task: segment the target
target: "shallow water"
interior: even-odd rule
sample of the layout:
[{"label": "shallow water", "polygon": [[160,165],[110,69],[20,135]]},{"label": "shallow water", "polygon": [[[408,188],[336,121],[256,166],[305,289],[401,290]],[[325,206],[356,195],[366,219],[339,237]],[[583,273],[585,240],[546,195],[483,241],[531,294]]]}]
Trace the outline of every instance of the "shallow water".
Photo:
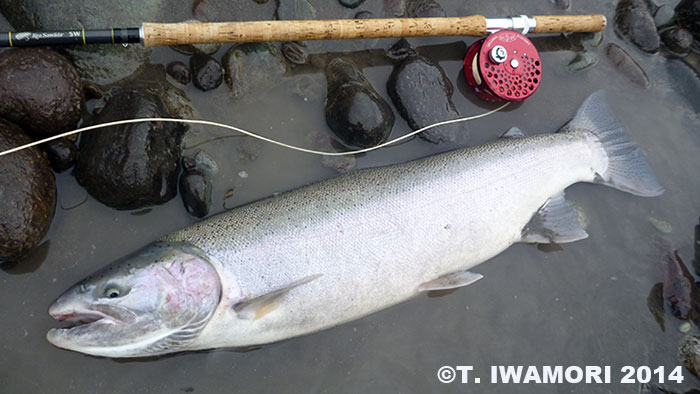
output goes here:
[{"label": "shallow water", "polygon": [[[540,393],[558,392],[637,393],[638,385],[493,385],[486,383],[490,365],[611,365],[614,383],[619,380],[622,365],[665,366],[668,371],[676,366],[680,322],[667,315],[667,330],[663,333],[647,309],[646,298],[653,284],[661,280],[660,253],[650,245],[659,231],[649,222],[649,215],[672,224],[671,239],[688,265],[692,261],[693,229],[700,215],[700,115],[700,81],[681,61],[647,55],[618,37],[609,25],[602,45],[594,50],[601,60],[596,66],[576,73],[565,71],[574,51],[541,51],[545,76],[537,93],[527,101],[489,117],[466,123],[473,144],[490,141],[515,124],[528,133],[552,132],[567,121],[589,93],[604,88],[616,114],[645,152],[666,192],[662,197],[645,199],[600,186],[578,183],[567,190],[567,196],[582,209],[589,221],[589,238],[546,254],[535,246],[515,245],[477,269],[486,279],[439,299],[422,296],[349,324],[245,353],[223,351],[183,354],[156,360],[119,361],[91,357],[54,348],[45,339],[46,330],[57,325],[46,312],[49,305],[61,292],[99,267],[168,233],[196,221],[183,208],[180,198],[138,214],[112,210],[88,197],[70,174],[57,175],[59,198],[59,206],[45,244],[24,265],[0,274],[0,392],[23,393],[52,392],[138,393],[323,392],[335,393],[386,392],[417,393],[433,392]],[[297,75],[289,77],[275,89],[241,101],[232,99],[225,85],[205,94],[189,85],[186,91],[199,117],[232,124],[303,145],[308,130],[326,130],[323,114],[325,76],[318,72],[309,74],[318,83],[319,98],[306,101],[290,92]],[[241,139],[233,137],[188,151],[204,150],[217,160],[220,170],[214,179],[214,213],[333,175],[317,158],[265,144],[255,162],[240,162],[235,148]],[[479,1],[441,0],[449,15],[561,14],[551,1]],[[480,114],[493,106],[481,104],[467,88],[462,74],[463,47],[441,54],[441,63],[455,86],[454,102],[462,115]],[[373,152],[358,158],[358,167],[371,167],[426,156],[445,149],[416,139],[402,145]],[[643,66],[653,80],[646,91],[626,80],[605,57],[604,46],[610,41],[622,46]],[[478,387],[439,383],[435,372],[443,365],[473,365],[483,382]],[[315,43],[317,51],[359,50],[370,47],[388,48],[393,40]],[[388,65],[366,65],[364,72],[387,101],[385,82],[392,68]],[[576,0],[570,13],[604,13],[612,21],[614,4]],[[333,1],[314,0],[320,18],[353,15]],[[195,127],[185,139],[188,146],[226,133],[222,130]],[[153,64],[188,58],[164,47],[153,52]],[[458,38],[410,39],[414,46],[452,43]],[[685,383],[667,386],[678,390],[700,386],[700,382],[684,370]],[[408,127],[398,115],[392,136],[406,133]],[[380,14],[380,2],[369,0],[361,8]],[[224,199],[228,189],[234,189],[233,197]],[[215,56],[222,56],[228,47],[224,46]]]}]

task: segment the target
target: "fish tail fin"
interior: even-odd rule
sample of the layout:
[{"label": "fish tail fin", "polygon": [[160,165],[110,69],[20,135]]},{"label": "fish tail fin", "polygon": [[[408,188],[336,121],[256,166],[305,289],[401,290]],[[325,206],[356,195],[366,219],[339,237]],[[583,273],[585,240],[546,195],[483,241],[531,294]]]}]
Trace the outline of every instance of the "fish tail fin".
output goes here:
[{"label": "fish tail fin", "polygon": [[657,196],[663,193],[664,189],[659,183],[652,170],[644,154],[627,133],[615,116],[605,98],[603,91],[599,91],[590,95],[584,102],[574,117],[565,127],[563,131],[577,131],[582,130],[594,136],[594,141],[603,149],[594,149],[594,159],[601,164],[594,166],[597,172],[594,181],[630,193],[641,196]]}]

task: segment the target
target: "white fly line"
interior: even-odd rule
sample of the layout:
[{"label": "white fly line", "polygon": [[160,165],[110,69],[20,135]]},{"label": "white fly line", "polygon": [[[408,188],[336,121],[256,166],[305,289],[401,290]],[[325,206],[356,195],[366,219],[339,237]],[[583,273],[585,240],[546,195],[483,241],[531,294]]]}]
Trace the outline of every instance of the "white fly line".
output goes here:
[{"label": "white fly line", "polygon": [[368,152],[388,146],[404,140],[429,129],[445,125],[473,120],[488,116],[505,108],[510,103],[505,103],[499,107],[481,114],[438,122],[424,127],[378,145],[362,149],[342,152],[328,152],[309,149],[293,145],[233,126],[212,121],[192,119],[164,118],[157,117],[151,118],[138,118],[121,120],[94,125],[80,128],[13,148],[0,152],[0,156],[6,155],[54,140],[92,130],[114,126],[136,123],[147,122],[160,122],[181,123],[211,126],[232,130],[241,134],[296,151],[323,156],[340,156],[351,155]]}]

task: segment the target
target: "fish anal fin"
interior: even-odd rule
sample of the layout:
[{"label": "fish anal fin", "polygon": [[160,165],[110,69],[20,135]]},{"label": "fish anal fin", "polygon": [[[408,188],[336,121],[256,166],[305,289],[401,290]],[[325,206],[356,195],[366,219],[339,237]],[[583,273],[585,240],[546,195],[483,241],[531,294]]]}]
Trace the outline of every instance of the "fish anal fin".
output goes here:
[{"label": "fish anal fin", "polygon": [[563,192],[549,199],[535,214],[522,231],[521,241],[527,243],[565,243],[572,242],[587,238],[588,235],[582,226],[572,204],[566,200]]},{"label": "fish anal fin", "polygon": [[454,289],[468,285],[477,281],[483,277],[483,275],[467,271],[459,271],[450,273],[429,281],[423,283],[418,286],[418,291],[423,292],[443,290]]},{"label": "fish anal fin", "polygon": [[236,303],[233,307],[234,311],[243,319],[258,320],[276,309],[279,304],[280,299],[286,294],[292,290],[319,278],[323,275],[321,273],[303,278],[277,290],[255,297]]}]

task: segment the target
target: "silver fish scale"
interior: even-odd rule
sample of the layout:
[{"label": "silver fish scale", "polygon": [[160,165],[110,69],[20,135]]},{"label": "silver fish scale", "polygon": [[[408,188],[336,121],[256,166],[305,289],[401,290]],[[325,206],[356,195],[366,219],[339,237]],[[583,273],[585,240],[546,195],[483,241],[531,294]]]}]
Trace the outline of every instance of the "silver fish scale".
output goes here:
[{"label": "silver fish scale", "polygon": [[[571,184],[581,181],[593,181],[595,173],[591,138],[583,131],[561,134],[550,134],[521,139],[504,139],[487,145],[455,151],[403,164],[358,171],[297,189],[226,212],[169,235],[163,240],[190,242],[221,262],[222,282],[234,277],[243,294],[253,297],[281,288],[310,275],[323,274],[320,278],[289,291],[275,311],[260,319],[244,324],[228,309],[218,310],[197,341],[197,347],[242,346],[269,342],[311,332],[357,318],[402,301],[416,294],[420,284],[451,272],[468,269],[494,256],[519,239],[522,229],[542,204]],[[232,283],[222,283],[223,289]]]}]

